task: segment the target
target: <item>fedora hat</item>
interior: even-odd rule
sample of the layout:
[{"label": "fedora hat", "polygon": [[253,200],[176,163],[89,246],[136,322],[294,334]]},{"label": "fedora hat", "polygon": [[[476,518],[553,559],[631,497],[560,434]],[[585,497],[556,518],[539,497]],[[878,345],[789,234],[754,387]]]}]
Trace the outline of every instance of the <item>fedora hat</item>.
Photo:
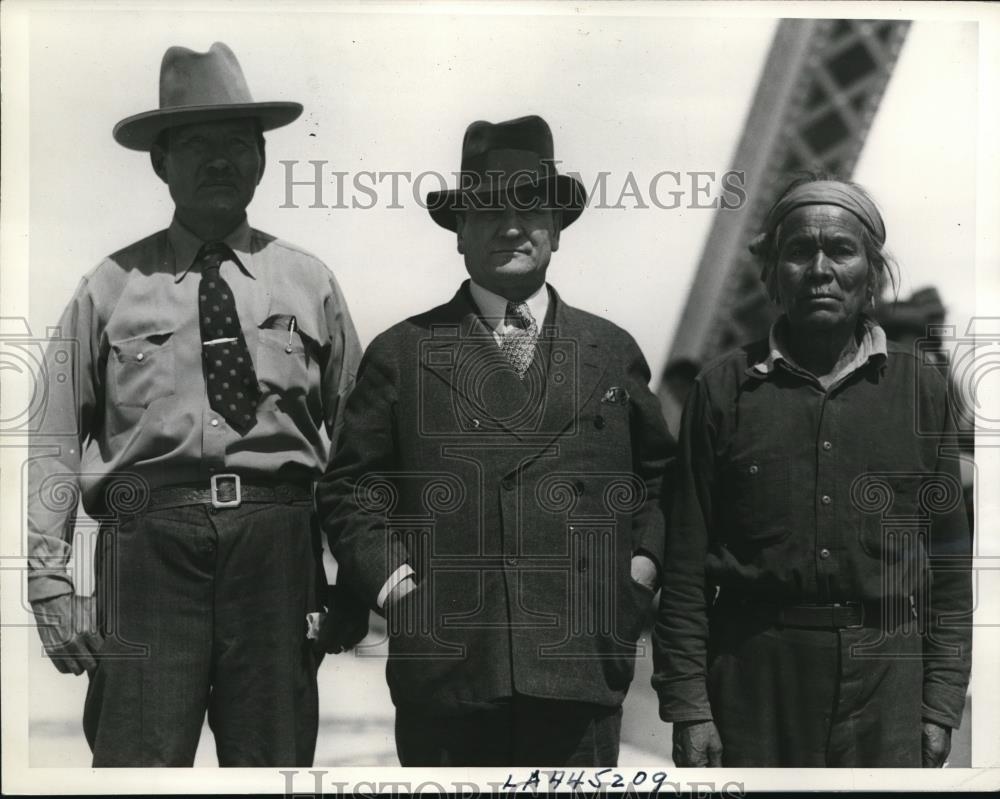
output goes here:
[{"label": "fedora hat", "polygon": [[557,173],[554,160],[552,132],[545,120],[538,116],[527,116],[497,123],[477,121],[469,125],[465,133],[462,149],[460,188],[430,192],[426,200],[429,213],[436,223],[452,231],[456,230],[456,214],[470,209],[488,207],[491,201],[503,196],[519,205],[562,210],[562,228],[568,226],[579,217],[586,203],[586,191],[578,179]]},{"label": "fedora hat", "polygon": [[225,43],[215,42],[206,54],[177,46],[167,48],[161,64],[159,90],[159,108],[131,116],[121,121],[114,127],[113,136],[118,143],[132,150],[148,151],[160,133],[168,127],[233,118],[252,117],[259,119],[262,130],[270,130],[293,122],[304,108],[297,102],[254,102],[239,64],[232,50]]}]

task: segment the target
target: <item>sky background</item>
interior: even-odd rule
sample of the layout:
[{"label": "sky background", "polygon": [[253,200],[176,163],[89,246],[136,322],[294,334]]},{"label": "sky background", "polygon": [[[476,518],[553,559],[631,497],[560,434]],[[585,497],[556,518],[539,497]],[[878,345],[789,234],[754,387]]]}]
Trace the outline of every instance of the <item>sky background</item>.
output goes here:
[{"label": "sky background", "polygon": [[[30,57],[30,315],[33,331],[54,323],[81,276],[102,257],[168,224],[173,210],[166,187],[152,174],[147,155],[118,147],[109,134],[118,119],[157,107],[160,57],[174,43],[204,52],[216,39],[228,42],[240,60],[255,99],[298,100],[306,106],[300,121],[268,134],[268,169],[249,210],[250,224],[300,245],[326,261],[341,282],[364,345],[388,325],[448,299],[466,274],[452,234],[434,224],[403,180],[397,209],[386,181],[373,209],[311,208],[313,188],[295,188],[296,208],[285,208],[285,161],[296,160],[295,180],[312,178],[311,160],[326,161],[324,202],[335,202],[334,172],[395,171],[450,173],[458,169],[462,137],[468,122],[541,114],[553,128],[556,155],[590,187],[601,171],[610,172],[608,194],[613,204],[631,171],[644,195],[654,174],[664,170],[722,172],[739,165],[730,161],[775,28],[776,19],[678,18],[571,14],[494,14],[495,5],[475,13],[425,14],[345,13],[278,4],[281,13],[242,3],[240,13],[198,10],[78,10],[53,2],[32,15]],[[854,177],[869,188],[885,210],[889,245],[902,266],[902,292],[934,282],[959,324],[974,308],[976,24],[934,21],[913,25]],[[591,208],[563,236],[548,277],[568,302],[605,316],[633,333],[658,376],[712,220],[711,209]],[[368,202],[366,195],[350,191],[349,176],[344,201]]]}]

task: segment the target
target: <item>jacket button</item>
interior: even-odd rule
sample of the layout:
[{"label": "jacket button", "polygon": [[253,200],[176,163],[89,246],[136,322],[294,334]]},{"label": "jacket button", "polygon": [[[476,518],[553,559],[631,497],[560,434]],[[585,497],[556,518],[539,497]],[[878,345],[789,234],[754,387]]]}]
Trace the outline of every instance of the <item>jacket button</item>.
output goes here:
[{"label": "jacket button", "polygon": [[144,359],[144,353],[138,353],[135,360],[139,361],[143,361]]},{"label": "jacket button", "polygon": [[501,482],[503,488],[508,491],[513,489],[515,485],[515,481],[509,477],[505,477]]},{"label": "jacket button", "polygon": [[601,415],[597,415],[594,419],[594,425],[596,429],[603,429],[605,426],[605,418]]},{"label": "jacket button", "polygon": [[820,558],[824,560],[829,558],[831,554],[830,550],[826,548],[822,548],[819,553]]}]

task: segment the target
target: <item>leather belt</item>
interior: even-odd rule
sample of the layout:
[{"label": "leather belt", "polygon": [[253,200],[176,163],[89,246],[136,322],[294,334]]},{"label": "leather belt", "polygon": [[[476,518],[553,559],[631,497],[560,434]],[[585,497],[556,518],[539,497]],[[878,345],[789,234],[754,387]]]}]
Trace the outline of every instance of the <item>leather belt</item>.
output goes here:
[{"label": "leather belt", "polygon": [[199,504],[208,504],[215,508],[235,508],[244,503],[283,503],[292,501],[313,499],[311,485],[288,483],[247,483],[236,474],[227,473],[214,475],[207,486],[197,484],[159,487],[151,491],[147,509],[165,508]]},{"label": "leather belt", "polygon": [[[723,600],[721,596],[714,610],[742,612],[777,626],[811,629],[846,629],[866,627],[881,628],[886,621],[899,623],[905,617],[903,613],[890,614],[890,618],[884,618],[883,610],[888,605],[880,601],[869,602],[849,601],[834,603],[816,603],[786,604],[750,598],[728,598]],[[889,605],[902,605],[906,600],[889,601]],[[913,608],[912,603],[905,607],[905,614],[910,615]]]}]

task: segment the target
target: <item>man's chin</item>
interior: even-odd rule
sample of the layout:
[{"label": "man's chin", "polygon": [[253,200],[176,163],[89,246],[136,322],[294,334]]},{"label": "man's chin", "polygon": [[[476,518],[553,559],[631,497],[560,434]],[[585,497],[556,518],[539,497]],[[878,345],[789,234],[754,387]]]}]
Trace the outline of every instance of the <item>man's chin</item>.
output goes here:
[{"label": "man's chin", "polygon": [[829,331],[843,326],[850,321],[842,311],[836,311],[832,310],[817,310],[810,313],[800,315],[797,319],[792,319],[792,328],[804,333]]}]

